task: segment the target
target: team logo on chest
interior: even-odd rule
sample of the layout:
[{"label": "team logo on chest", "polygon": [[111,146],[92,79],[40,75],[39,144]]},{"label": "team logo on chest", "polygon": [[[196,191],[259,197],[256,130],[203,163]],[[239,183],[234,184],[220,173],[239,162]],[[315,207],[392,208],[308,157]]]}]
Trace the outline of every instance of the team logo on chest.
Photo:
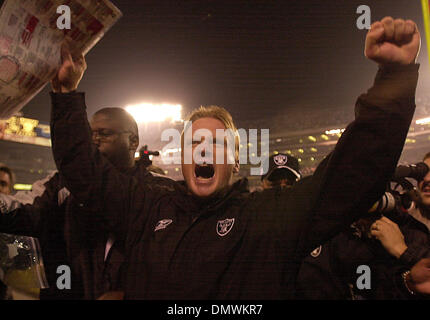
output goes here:
[{"label": "team logo on chest", "polygon": [[159,230],[165,229],[165,228],[173,222],[173,220],[169,219],[162,219],[164,220],[160,220],[156,225],[154,231],[155,232]]},{"label": "team logo on chest", "polygon": [[235,219],[233,218],[231,219],[219,220],[217,224],[216,230],[218,235],[222,237],[228,234],[231,230],[234,224]]},{"label": "team logo on chest", "polygon": [[320,244],[320,246],[316,248],[316,249],[312,251],[310,255],[315,258],[316,258],[320,255],[322,250],[322,246]]}]

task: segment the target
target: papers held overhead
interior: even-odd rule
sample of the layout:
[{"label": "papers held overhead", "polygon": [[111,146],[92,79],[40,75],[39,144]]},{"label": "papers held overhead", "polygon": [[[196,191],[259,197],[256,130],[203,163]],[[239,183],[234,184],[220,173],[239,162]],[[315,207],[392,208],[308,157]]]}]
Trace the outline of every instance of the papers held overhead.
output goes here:
[{"label": "papers held overhead", "polygon": [[[0,119],[7,119],[22,109],[32,98],[38,94],[55,75],[61,63],[60,50],[62,42],[67,40],[73,52],[82,52],[86,55],[123,14],[109,0],[6,0],[0,10]],[[62,19],[62,14],[57,12],[57,8],[65,4],[70,10],[70,29],[58,29],[57,20]]]}]

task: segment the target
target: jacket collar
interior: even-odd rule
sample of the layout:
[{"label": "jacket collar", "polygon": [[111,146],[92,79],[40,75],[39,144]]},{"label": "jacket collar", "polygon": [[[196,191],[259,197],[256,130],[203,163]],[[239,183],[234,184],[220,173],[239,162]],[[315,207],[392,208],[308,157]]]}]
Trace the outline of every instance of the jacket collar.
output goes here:
[{"label": "jacket collar", "polygon": [[175,203],[188,212],[195,212],[198,216],[212,214],[215,212],[223,211],[227,206],[239,201],[245,196],[249,194],[249,186],[248,179],[244,178],[236,182],[227,189],[207,199],[203,199],[195,196],[189,193],[188,188],[187,190],[185,181],[178,182],[183,188],[184,192],[186,192],[185,196],[175,197]]}]

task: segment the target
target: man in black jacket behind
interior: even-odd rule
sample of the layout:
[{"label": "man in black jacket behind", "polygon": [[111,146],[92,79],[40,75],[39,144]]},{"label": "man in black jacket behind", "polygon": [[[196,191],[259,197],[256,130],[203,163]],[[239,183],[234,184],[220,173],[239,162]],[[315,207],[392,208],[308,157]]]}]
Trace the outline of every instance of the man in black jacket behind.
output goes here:
[{"label": "man in black jacket behind", "polygon": [[[366,38],[366,56],[379,64],[380,68],[373,87],[357,100],[355,121],[348,126],[333,152],[320,164],[312,178],[299,183],[287,190],[269,190],[259,193],[241,192],[243,180],[232,186],[232,175],[238,168],[237,152],[233,163],[228,162],[228,152],[219,148],[226,143],[211,143],[209,136],[195,138],[194,133],[201,128],[215,136],[217,130],[236,129],[230,115],[223,109],[214,107],[197,110],[191,116],[192,125],[185,128],[182,151],[183,155],[182,171],[186,182],[186,188],[151,183],[122,175],[99,155],[98,150],[91,143],[91,132],[86,119],[84,94],[75,91],[86,67],[83,56],[74,58],[65,50],[63,54],[63,64],[53,82],[51,127],[55,160],[71,191],[85,207],[100,215],[106,227],[125,242],[127,266],[125,274],[125,298],[130,299],[278,299],[293,298],[295,278],[302,259],[319,244],[327,240],[359,217],[351,212],[366,212],[381,196],[400,156],[414,111],[414,96],[418,75],[418,67],[415,63],[420,44],[420,38],[415,22],[386,18],[380,22],[374,23]],[[212,166],[198,161],[209,153],[215,158],[218,151],[224,159],[224,165],[216,161]],[[187,148],[200,154],[185,164]],[[187,141],[187,134],[194,138]]]},{"label": "man in black jacket behind", "polygon": [[[30,195],[31,201],[21,206],[11,199],[0,195],[0,202],[4,201],[3,210],[0,215],[0,232],[37,237],[40,241],[49,287],[40,291],[40,299],[95,299],[108,291],[121,291],[120,276],[120,270],[123,260],[123,250],[121,242],[110,236],[109,230],[105,230],[96,215],[82,206],[80,202],[69,191],[61,174],[56,173],[34,184]],[[139,143],[138,127],[133,117],[121,108],[103,108],[95,113],[91,120],[92,143],[104,158],[122,174],[140,176],[140,179],[152,177],[144,168],[135,165],[135,153]],[[57,268],[62,265],[70,266],[71,276],[71,289],[58,289],[56,283],[59,276]]]}]

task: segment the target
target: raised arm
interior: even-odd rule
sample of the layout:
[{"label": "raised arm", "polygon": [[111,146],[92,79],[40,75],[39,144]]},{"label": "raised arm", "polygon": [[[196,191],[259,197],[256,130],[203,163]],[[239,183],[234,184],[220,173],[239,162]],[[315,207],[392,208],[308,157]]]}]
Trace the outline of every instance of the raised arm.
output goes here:
[{"label": "raised arm", "polygon": [[372,88],[358,98],[356,106],[356,119],[347,128],[338,142],[334,151],[321,164],[308,184],[300,184],[296,190],[296,196],[307,199],[299,201],[299,205],[310,206],[311,216],[298,217],[306,226],[302,234],[299,249],[300,254],[307,253],[359,218],[360,214],[367,211],[382,195],[400,157],[413,115],[415,108],[415,92],[418,76],[418,67],[415,63],[420,47],[420,35],[414,22],[385,18],[380,22],[374,23],[366,38],[365,56],[379,64],[379,70]]},{"label": "raised arm", "polygon": [[107,223],[107,228],[111,229],[122,223],[129,201],[130,184],[134,180],[126,175],[121,173],[100,153],[92,141],[92,133],[87,118],[84,93],[75,92],[86,69],[86,64],[84,56],[72,57],[66,46],[62,46],[62,65],[52,83],[53,92],[51,93],[52,103],[51,128],[52,144],[55,162],[60,173],[64,179],[66,186],[79,202],[81,207],[85,207],[85,212],[92,212],[103,216],[103,221]]}]

